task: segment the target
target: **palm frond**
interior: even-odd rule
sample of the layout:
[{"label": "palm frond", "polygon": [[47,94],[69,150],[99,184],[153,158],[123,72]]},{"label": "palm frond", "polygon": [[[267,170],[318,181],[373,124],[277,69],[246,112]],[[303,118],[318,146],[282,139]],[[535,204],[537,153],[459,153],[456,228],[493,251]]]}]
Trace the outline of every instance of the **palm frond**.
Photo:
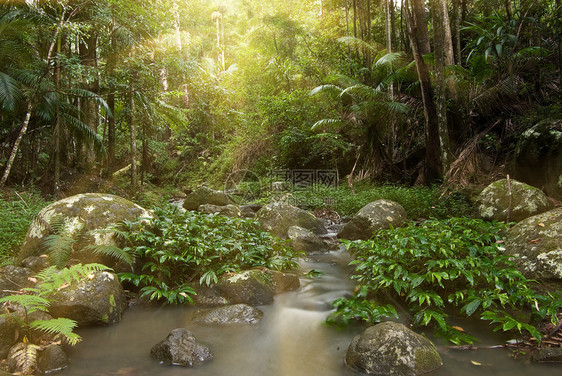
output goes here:
[{"label": "palm frond", "polygon": [[519,88],[523,80],[517,76],[513,75],[502,80],[496,84],[476,94],[472,99],[476,105],[477,109],[482,113],[487,114],[497,110],[506,110],[510,108],[517,96]]},{"label": "palm frond", "polygon": [[318,121],[311,126],[311,129],[314,129],[318,127],[326,127],[343,125],[345,122],[341,119],[323,119]]},{"label": "palm frond", "polygon": [[33,329],[39,330],[49,334],[58,335],[62,336],[66,342],[73,346],[81,341],[81,337],[77,334],[73,332],[77,325],[76,321],[66,318],[55,318],[57,319],[41,320],[36,320],[31,322],[29,326]]},{"label": "palm frond", "polygon": [[59,115],[72,130],[76,134],[86,139],[89,143],[93,144],[95,151],[99,153],[103,152],[105,149],[102,138],[91,128],[86,124],[79,119],[66,112],[60,112]]},{"label": "palm frond", "polygon": [[1,108],[7,111],[13,111],[15,108],[17,102],[23,99],[23,95],[20,89],[17,81],[11,76],[3,72],[0,72],[0,102]]},{"label": "palm frond", "polygon": [[358,97],[365,100],[373,100],[380,97],[385,94],[378,89],[367,85],[361,84],[351,86],[347,88],[341,92],[341,96],[347,94]]},{"label": "palm frond", "polygon": [[310,91],[308,95],[315,95],[321,92],[327,92],[339,95],[342,93],[343,89],[336,85],[330,84],[324,84],[326,85],[322,85],[318,86]]},{"label": "palm frond", "polygon": [[370,50],[375,53],[378,53],[379,51],[376,47],[363,40],[362,39],[349,36],[344,36],[346,37],[342,37],[338,38],[338,42],[344,43],[357,46],[357,47],[361,47],[366,48]]},{"label": "palm frond", "polygon": [[72,88],[68,90],[68,94],[69,94],[75,97],[79,97],[94,101],[97,104],[105,111],[108,117],[112,117],[113,115],[106,101],[99,95],[91,91],[85,89],[79,88]]},{"label": "palm frond", "polygon": [[404,53],[402,52],[396,52],[392,53],[388,53],[382,56],[382,57],[375,61],[374,66],[376,68],[383,67],[387,66],[392,67],[396,65],[404,59]]}]

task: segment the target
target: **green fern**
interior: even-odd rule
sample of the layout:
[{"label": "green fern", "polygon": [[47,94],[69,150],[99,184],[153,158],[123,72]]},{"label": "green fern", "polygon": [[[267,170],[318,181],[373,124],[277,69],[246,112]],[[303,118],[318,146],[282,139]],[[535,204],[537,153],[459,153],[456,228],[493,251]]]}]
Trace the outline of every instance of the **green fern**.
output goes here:
[{"label": "green fern", "polygon": [[68,261],[72,252],[72,248],[77,239],[75,237],[70,230],[67,222],[64,217],[60,215],[57,215],[52,217],[50,224],[53,233],[45,238],[43,242],[52,264],[56,265],[59,269],[64,267]]},{"label": "green fern", "polygon": [[30,327],[33,329],[40,330],[49,334],[59,335],[62,336],[67,343],[73,346],[81,341],[81,337],[77,334],[73,332],[74,328],[77,326],[77,322],[73,320],[66,318],[55,318],[57,319],[43,320],[36,320],[30,323]]},{"label": "green fern", "polygon": [[19,294],[13,294],[15,295],[10,295],[0,298],[0,303],[10,302],[11,303],[16,303],[25,308],[28,313],[31,313],[39,310],[40,311],[47,312],[50,303],[48,299],[37,295]]},{"label": "green fern", "polygon": [[42,294],[47,295],[54,293],[64,285],[66,284],[70,285],[74,282],[77,282],[91,274],[99,271],[110,270],[110,268],[104,265],[95,263],[91,263],[83,265],[79,263],[70,267],[59,270],[54,267],[50,267],[45,269],[36,276],[40,283],[40,289]]},{"label": "green fern", "polygon": [[85,247],[84,246],[83,250],[90,250],[97,254],[109,256],[114,258],[119,261],[127,263],[128,265],[132,265],[134,261],[134,257],[131,253],[132,251],[129,247],[121,248],[116,246],[108,245],[89,245]]},{"label": "green fern", "polygon": [[37,358],[38,352],[41,347],[37,345],[28,342],[26,337],[24,337],[24,341],[17,344],[12,357],[16,360],[16,367],[19,374],[28,375],[32,375],[37,364]]}]

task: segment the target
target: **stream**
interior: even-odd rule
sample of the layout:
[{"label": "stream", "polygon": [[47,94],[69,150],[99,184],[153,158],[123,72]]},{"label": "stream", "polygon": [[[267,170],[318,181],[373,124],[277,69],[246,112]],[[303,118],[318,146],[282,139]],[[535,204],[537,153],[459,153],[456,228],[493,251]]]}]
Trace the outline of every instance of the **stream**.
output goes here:
[{"label": "stream", "polygon": [[[343,376],[360,375],[344,366],[345,353],[352,338],[365,328],[336,329],[323,324],[330,311],[330,301],[352,292],[355,284],[348,279],[350,269],[347,265],[350,260],[346,252],[339,250],[327,254],[311,256],[300,264],[302,270],[306,272],[312,269],[323,272],[319,277],[301,279],[300,290],[277,295],[272,305],[257,307],[265,313],[262,319],[258,324],[221,327],[206,326],[192,323],[191,318],[195,308],[187,306],[136,306],[126,310],[122,322],[109,327],[86,328],[78,331],[84,340],[69,351],[71,366],[62,372],[63,376],[85,375],[94,376],[178,375],[201,376]],[[538,364],[511,358],[509,350],[497,349],[462,351],[449,349],[447,344],[438,339],[433,339],[445,365],[430,376],[474,376],[475,372],[485,375],[510,376],[531,375],[535,376],[560,374],[560,366],[555,364]],[[196,368],[163,365],[149,356],[151,347],[166,337],[171,330],[182,326],[193,332],[199,342],[209,347],[215,356],[213,360]],[[496,345],[507,339],[489,329],[485,323],[474,322],[461,324],[480,339],[477,346]]]}]

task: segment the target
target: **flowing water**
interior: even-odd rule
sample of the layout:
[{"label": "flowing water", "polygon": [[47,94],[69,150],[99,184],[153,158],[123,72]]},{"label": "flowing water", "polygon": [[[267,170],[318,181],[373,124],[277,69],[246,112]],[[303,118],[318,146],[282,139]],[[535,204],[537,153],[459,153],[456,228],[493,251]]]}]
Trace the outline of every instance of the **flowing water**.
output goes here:
[{"label": "flowing water", "polygon": [[[221,327],[204,326],[191,323],[192,307],[133,307],[128,310],[119,324],[109,327],[84,329],[79,332],[85,340],[70,351],[71,366],[63,372],[63,376],[79,375],[100,376],[119,375],[123,376],[150,375],[179,376],[343,376],[359,375],[344,365],[345,352],[352,338],[363,330],[359,328],[338,329],[325,326],[324,321],[329,313],[330,301],[350,293],[355,286],[348,279],[348,255],[342,251],[315,256],[300,265],[304,272],[314,269],[324,273],[319,277],[301,280],[301,290],[278,295],[272,305],[259,307],[265,314],[258,324]],[[436,341],[445,366],[430,375],[435,376],[474,376],[475,372],[482,375],[513,376],[531,375],[535,376],[560,374],[561,365],[539,365],[510,358],[508,350],[496,349],[469,351],[450,350],[446,345]],[[173,329],[182,326],[192,331],[199,342],[210,347],[215,355],[213,360],[199,367],[191,368],[164,365],[150,358],[150,349]],[[479,329],[480,322],[469,329],[482,340],[479,345],[495,345],[506,339],[489,334],[490,330],[486,327]]]}]

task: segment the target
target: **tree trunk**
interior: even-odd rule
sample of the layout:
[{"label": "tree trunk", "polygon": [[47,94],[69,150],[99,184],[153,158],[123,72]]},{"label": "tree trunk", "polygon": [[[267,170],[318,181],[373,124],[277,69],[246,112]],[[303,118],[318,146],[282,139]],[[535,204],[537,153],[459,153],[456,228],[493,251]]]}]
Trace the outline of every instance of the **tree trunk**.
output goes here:
[{"label": "tree trunk", "polygon": [[444,67],[451,64],[447,58],[453,57],[447,55],[448,39],[450,42],[450,34],[447,33],[448,22],[444,21],[446,17],[446,10],[442,6],[445,0],[431,0],[434,20],[434,38],[435,72],[435,95],[436,111],[440,145],[442,168],[442,176],[446,176],[453,158],[450,148],[450,144],[447,117],[447,92],[444,79]]},{"label": "tree trunk", "polygon": [[4,173],[0,181],[0,188],[3,187],[9,175],[15,159],[19,149],[19,146],[27,130],[30,120],[32,109],[32,104],[31,99],[28,103],[26,115],[23,122],[22,126],[14,144],[10,155],[5,167]]},{"label": "tree trunk", "polygon": [[438,4],[434,4],[437,6],[437,10],[440,10],[441,21],[438,25],[442,27],[443,40],[444,58],[444,65],[454,65],[454,53],[452,39],[451,26],[448,12],[447,1],[445,0],[439,0]]},{"label": "tree trunk", "polygon": [[[54,160],[54,173],[53,192],[55,196],[59,193],[60,188],[61,152],[62,121],[61,120],[60,111],[60,107],[57,102],[56,109],[56,123],[54,132],[55,144],[54,151],[55,155]],[[60,93],[61,85],[61,67],[58,55],[61,53],[62,45],[62,41],[59,35],[57,38],[57,52],[55,74],[55,82],[57,93]]]},{"label": "tree trunk", "polygon": [[[429,33],[427,25],[427,19],[425,9],[425,0],[411,0],[412,8],[412,13],[410,19],[413,20],[413,24],[416,31],[416,35],[415,37],[417,41],[418,51],[422,56],[431,53]],[[407,5],[404,10],[408,12]],[[410,35],[411,39],[412,37],[411,33]]]},{"label": "tree trunk", "polygon": [[134,83],[136,74],[132,73],[130,79],[130,95],[129,99],[130,121],[130,138],[131,160],[131,186],[136,187],[138,184],[137,172],[136,141],[136,129],[135,106],[135,85]]},{"label": "tree trunk", "polygon": [[[426,47],[426,35],[428,35],[427,25],[424,23],[420,24],[415,22],[413,12],[421,13],[417,6],[423,6],[422,2],[418,0],[412,0],[412,11],[411,13],[407,4],[404,8],[407,26],[421,89],[425,121],[425,140],[426,146],[425,169],[425,179],[428,184],[435,182],[440,177],[441,173],[439,139],[439,135],[435,104],[433,100],[429,71],[423,59],[422,51]],[[425,30],[419,30],[420,28]]]},{"label": "tree trunk", "polygon": [[463,63],[461,62],[462,58],[460,34],[460,18],[461,20],[460,11],[460,0],[453,0],[453,15],[452,19],[453,31],[452,33],[454,37],[454,46],[455,64],[460,66]]},{"label": "tree trunk", "polygon": [[[79,52],[82,64],[88,69],[95,69],[97,66],[97,36],[92,34],[87,37],[83,42],[79,44]],[[80,98],[80,106],[84,116],[83,121],[90,129],[97,131],[99,119],[98,114],[98,106],[96,102],[89,98]],[[78,167],[88,170],[92,167],[95,157],[92,147],[88,143],[84,143],[80,146],[82,157],[78,162]],[[85,89],[95,93],[99,93],[99,83],[97,79],[94,79],[94,81],[86,84]]]}]

